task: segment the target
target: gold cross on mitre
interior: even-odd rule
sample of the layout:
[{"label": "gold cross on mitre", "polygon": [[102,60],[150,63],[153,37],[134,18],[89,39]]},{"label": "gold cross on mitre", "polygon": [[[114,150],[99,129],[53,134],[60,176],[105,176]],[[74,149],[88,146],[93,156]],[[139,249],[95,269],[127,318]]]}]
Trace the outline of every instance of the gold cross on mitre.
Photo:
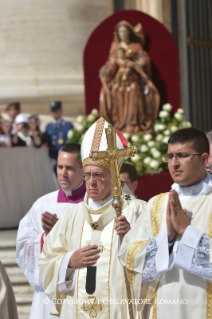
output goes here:
[{"label": "gold cross on mitre", "polygon": [[134,157],[137,152],[135,148],[134,147],[130,147],[122,149],[118,149],[117,147],[116,140],[116,130],[110,123],[107,128],[105,130],[107,140],[108,148],[106,151],[92,151],[89,156],[93,160],[108,159],[110,165],[111,185],[111,193],[113,197],[113,201],[112,204],[115,210],[118,217],[122,214],[122,198],[121,200],[122,190],[121,183],[119,174],[119,170],[118,159],[121,157]]}]

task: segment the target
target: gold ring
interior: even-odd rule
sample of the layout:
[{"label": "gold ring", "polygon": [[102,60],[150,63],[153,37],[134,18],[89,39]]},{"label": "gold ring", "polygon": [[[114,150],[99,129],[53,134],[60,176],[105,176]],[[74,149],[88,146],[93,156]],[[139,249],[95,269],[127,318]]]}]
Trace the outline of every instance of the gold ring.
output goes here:
[{"label": "gold ring", "polygon": [[85,257],[84,256],[83,261],[88,261],[88,259],[89,258]]},{"label": "gold ring", "polygon": [[174,204],[174,209],[177,210],[179,208],[175,205]]}]

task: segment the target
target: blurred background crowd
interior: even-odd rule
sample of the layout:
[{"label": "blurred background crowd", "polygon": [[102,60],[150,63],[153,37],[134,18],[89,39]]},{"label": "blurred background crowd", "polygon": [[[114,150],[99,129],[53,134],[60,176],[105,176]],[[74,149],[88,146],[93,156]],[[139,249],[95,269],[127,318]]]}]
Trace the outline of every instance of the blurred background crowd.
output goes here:
[{"label": "blurred background crowd", "polygon": [[0,115],[0,147],[33,147],[37,148],[44,147],[48,147],[49,151],[49,157],[53,167],[55,166],[58,153],[59,149],[66,143],[68,131],[73,129],[73,124],[62,119],[62,103],[59,101],[54,101],[49,104],[52,121],[43,128],[45,129],[41,129],[41,121],[38,114],[33,114],[29,116],[21,112],[21,106],[19,102],[14,102],[7,105],[4,114]]}]

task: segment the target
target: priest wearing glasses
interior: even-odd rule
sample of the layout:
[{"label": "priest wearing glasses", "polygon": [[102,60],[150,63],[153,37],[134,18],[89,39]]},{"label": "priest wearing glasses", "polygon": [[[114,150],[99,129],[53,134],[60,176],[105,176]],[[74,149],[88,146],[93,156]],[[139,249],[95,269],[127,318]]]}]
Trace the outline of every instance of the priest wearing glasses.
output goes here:
[{"label": "priest wearing glasses", "polygon": [[[105,319],[113,318],[120,319],[128,319],[127,295],[124,277],[124,270],[118,260],[119,235],[125,235],[130,229],[146,206],[146,202],[138,200],[131,194],[127,187],[122,193],[123,207],[123,215],[117,218],[112,203],[109,164],[107,158],[95,161],[88,156],[93,151],[104,151],[108,149],[105,130],[109,124],[101,117],[97,122],[92,125],[84,136],[81,148],[81,153],[84,171],[83,178],[86,184],[86,194],[83,202],[78,204],[61,218],[47,237],[45,241],[43,251],[39,260],[39,265],[45,292],[55,302],[55,314],[59,315],[61,319],[69,318],[76,319],[94,318]],[[117,131],[116,136],[117,148],[122,149],[127,146],[127,142],[123,135]],[[123,158],[119,158],[119,166],[123,163]]]},{"label": "priest wearing glasses", "polygon": [[153,197],[148,203],[145,211],[139,218],[135,225],[124,238],[119,254],[119,258],[122,264],[131,276],[131,289],[135,297],[141,300],[148,298],[151,302],[145,306],[140,302],[136,309],[143,312],[143,319],[171,319],[212,318],[212,268],[211,264],[212,260],[212,182],[211,175],[206,170],[209,153],[209,145],[206,135],[202,132],[193,128],[178,130],[168,140],[168,154],[163,157],[167,163],[170,174],[174,182],[170,192]]}]

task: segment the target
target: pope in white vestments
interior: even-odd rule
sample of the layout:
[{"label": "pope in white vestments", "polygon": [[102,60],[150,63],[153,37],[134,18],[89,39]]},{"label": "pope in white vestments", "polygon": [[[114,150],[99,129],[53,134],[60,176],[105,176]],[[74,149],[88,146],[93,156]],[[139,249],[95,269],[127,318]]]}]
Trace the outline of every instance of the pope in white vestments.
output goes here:
[{"label": "pope in white vestments", "polygon": [[[29,211],[20,222],[17,236],[16,251],[16,259],[18,264],[31,286],[35,287],[32,305],[30,315],[30,319],[49,319],[54,317],[50,315],[51,307],[51,302],[44,292],[37,261],[40,255],[46,235],[42,223],[42,216],[44,212],[49,212],[57,215],[58,219],[66,212],[83,200],[85,193],[85,186],[81,178],[82,170],[80,155],[80,145],[70,143],[64,146],[61,150],[58,157],[58,167],[57,169],[58,181],[61,187],[60,190],[45,195],[37,200]],[[74,173],[73,175],[70,167],[74,168]]]},{"label": "pope in white vestments", "polygon": [[[129,319],[128,308],[126,301],[127,297],[124,276],[124,271],[118,260],[118,251],[119,239],[118,234],[125,234],[135,222],[140,214],[146,206],[145,202],[137,199],[129,193],[123,193],[122,197],[124,205],[123,210],[123,214],[118,221],[115,211],[112,206],[112,200],[110,184],[109,161],[105,160],[94,161],[88,157],[91,151],[102,151],[107,149],[107,144],[105,130],[109,124],[101,117],[86,133],[81,146],[81,152],[84,170],[84,178],[86,182],[86,195],[84,201],[80,203],[62,217],[45,240],[43,251],[39,259],[39,266],[45,292],[53,302],[56,309],[56,313],[61,319],[70,318],[92,318],[107,319],[111,318],[122,319]],[[88,294],[85,289],[87,268],[90,265],[96,266],[96,285],[95,290],[92,294]],[[119,131],[116,135],[117,148],[122,149],[126,146],[126,141]],[[124,159],[120,159],[119,164],[120,165]],[[127,206],[129,208],[126,213]]]},{"label": "pope in white vestments", "polygon": [[171,176],[175,182],[172,186],[172,190],[168,193],[161,194],[153,198],[148,202],[146,210],[139,218],[136,224],[125,237],[120,249],[119,256],[122,265],[126,267],[130,281],[132,293],[138,304],[138,310],[143,310],[143,319],[180,319],[203,318],[208,319],[212,318],[212,196],[212,177],[205,169],[209,152],[209,145],[205,134],[193,128],[176,131],[170,138],[168,144],[168,153],[165,157]]}]

